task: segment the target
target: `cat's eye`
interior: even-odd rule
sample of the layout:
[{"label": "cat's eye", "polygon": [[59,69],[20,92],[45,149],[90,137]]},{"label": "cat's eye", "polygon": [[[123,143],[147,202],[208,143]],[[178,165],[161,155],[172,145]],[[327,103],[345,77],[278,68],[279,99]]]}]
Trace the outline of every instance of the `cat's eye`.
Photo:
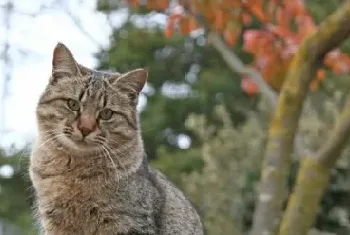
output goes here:
[{"label": "cat's eye", "polygon": [[101,111],[99,115],[101,119],[105,120],[109,120],[112,116],[113,115],[113,111],[109,109],[105,109]]},{"label": "cat's eye", "polygon": [[78,101],[72,99],[68,99],[67,103],[69,108],[74,111],[78,111],[80,110],[80,106],[78,102]]}]

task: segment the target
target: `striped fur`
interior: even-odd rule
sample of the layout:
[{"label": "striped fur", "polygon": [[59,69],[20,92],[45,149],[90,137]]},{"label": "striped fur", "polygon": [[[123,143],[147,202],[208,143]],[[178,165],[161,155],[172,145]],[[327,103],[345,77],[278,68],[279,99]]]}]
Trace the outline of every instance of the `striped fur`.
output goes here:
[{"label": "striped fur", "polygon": [[[112,74],[91,70],[77,63],[68,49],[62,44],[58,44],[54,50],[52,75],[46,88],[39,100],[36,111],[39,130],[39,136],[33,149],[29,172],[35,190],[42,229],[45,235],[120,235],[133,234],[186,235],[203,234],[202,224],[196,211],[180,190],[175,187],[163,174],[149,167],[145,156],[136,107],[137,98],[147,79],[147,71],[143,69],[134,70],[124,74]],[[81,114],[97,119],[97,128],[84,137],[79,129],[78,121]],[[108,109],[112,111],[112,116],[101,116],[101,112]]]}]

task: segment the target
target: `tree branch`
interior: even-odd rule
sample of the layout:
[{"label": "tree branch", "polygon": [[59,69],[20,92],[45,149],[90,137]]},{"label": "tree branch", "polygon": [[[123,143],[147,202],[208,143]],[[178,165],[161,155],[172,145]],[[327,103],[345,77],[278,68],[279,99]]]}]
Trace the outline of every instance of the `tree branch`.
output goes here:
[{"label": "tree branch", "polygon": [[285,81],[283,85],[276,110],[270,126],[268,141],[265,154],[265,159],[261,178],[260,191],[254,216],[253,228],[250,234],[254,235],[276,234],[278,229],[282,212],[282,205],[287,194],[286,187],[286,178],[290,165],[293,144],[303,103],[308,92],[310,83],[314,77],[318,66],[324,55],[346,39],[350,34],[350,0],[347,0],[345,4],[339,8],[336,12],[326,19],[313,34],[304,40],[300,47],[291,64]]},{"label": "tree branch", "polygon": [[234,71],[238,73],[247,75],[255,81],[259,87],[261,91],[268,100],[269,105],[271,110],[275,110],[274,109],[277,103],[277,95],[266,83],[263,79],[260,73],[252,69],[247,68],[235,53],[234,54],[228,46],[224,43],[219,35],[215,32],[212,31],[208,33],[208,40],[211,45],[219,52],[224,60],[232,71]]},{"label": "tree branch", "polygon": [[[208,40],[211,45],[219,52],[226,63],[231,70],[238,73],[247,75],[255,81],[259,88],[261,92],[267,99],[269,107],[269,110],[273,113],[276,107],[278,97],[275,91],[270,88],[263,78],[260,73],[252,69],[247,68],[240,59],[226,44],[216,32],[208,32]],[[309,152],[303,145],[303,141],[301,136],[297,135],[295,142],[295,147],[294,149],[298,156],[302,156]]]},{"label": "tree branch", "polygon": [[333,168],[340,155],[342,150],[349,139],[350,135],[350,96],[349,96],[344,106],[339,118],[334,126],[333,130],[325,143],[316,154],[316,159],[327,168]]},{"label": "tree branch", "polygon": [[68,16],[69,16],[72,21],[75,25],[84,35],[85,36],[98,47],[100,51],[104,51],[103,47],[98,40],[97,40],[93,37],[91,33],[90,33],[83,27],[82,23],[79,18],[70,11],[68,7],[64,7],[63,9],[67,15]]},{"label": "tree branch", "polygon": [[295,188],[293,193],[290,197],[287,208],[282,220],[279,235],[290,235],[295,234],[306,235],[311,227],[319,208],[319,202],[329,182],[330,175],[331,171],[340,155],[350,135],[350,96],[349,96],[341,114],[331,133],[323,145],[315,155],[304,159],[301,165],[298,175]]}]

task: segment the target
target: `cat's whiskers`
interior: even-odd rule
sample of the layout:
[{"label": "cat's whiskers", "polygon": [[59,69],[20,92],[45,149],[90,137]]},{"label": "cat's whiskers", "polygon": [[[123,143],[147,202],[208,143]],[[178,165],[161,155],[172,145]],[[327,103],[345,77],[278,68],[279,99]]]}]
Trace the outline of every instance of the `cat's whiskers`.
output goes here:
[{"label": "cat's whiskers", "polygon": [[[120,165],[124,171],[126,171],[125,167],[124,166],[121,162],[118,156],[114,154],[113,153],[113,158],[114,156],[117,161],[119,166]],[[108,152],[110,156],[111,152],[112,154],[113,152],[110,147],[106,144],[102,144],[102,145]]]},{"label": "cat's whiskers", "polygon": [[128,144],[125,144],[125,145],[120,148],[122,149],[116,150],[111,150],[113,149],[109,148],[110,149],[110,153],[117,159],[120,164],[120,165],[124,171],[126,176],[126,180],[127,184],[129,181],[129,177],[128,179],[129,174],[124,164],[122,164],[121,160],[118,158],[121,156],[123,158],[127,157],[125,151],[129,148]]},{"label": "cat's whiskers", "polygon": [[[118,161],[118,162],[125,171],[126,171],[126,169],[125,167],[121,162],[119,158],[119,154],[120,155],[123,157],[127,156],[126,155],[125,152],[129,149],[130,145],[130,144],[127,143],[123,145],[117,149],[113,149],[110,145],[107,145],[109,144],[105,142],[105,147],[107,147],[111,153],[114,153],[114,155]],[[118,143],[112,140],[108,140],[113,143]]]},{"label": "cat's whiskers", "polygon": [[122,148],[128,147],[127,144],[126,144],[120,148],[122,149],[115,150],[111,150],[113,149],[105,142],[101,143],[101,145],[105,148],[109,155],[109,157],[111,153],[112,154],[114,158],[118,161],[118,163],[122,169],[123,169],[126,174],[127,181],[128,183],[128,176],[126,167],[124,165],[119,158],[120,155],[125,158],[126,154],[124,154],[125,149]]},{"label": "cat's whiskers", "polygon": [[[117,186],[116,190],[118,190],[120,186],[120,182],[121,176],[120,177],[119,172],[116,168],[115,172],[117,175],[116,174],[117,178]],[[110,157],[109,153],[111,153],[111,151],[105,146],[101,146],[107,153]],[[128,175],[127,173],[126,175],[126,184],[128,185],[129,180]],[[122,197],[121,196],[120,200],[125,201],[126,201],[126,199]],[[124,165],[121,165],[123,168],[126,173],[125,167],[122,166]],[[116,155],[113,156],[117,157]],[[129,218],[128,219],[129,221]]]},{"label": "cat's whiskers", "polygon": [[[130,148],[134,143],[134,141],[130,141],[126,143],[117,149],[114,149],[111,147],[106,143],[109,147],[109,149],[110,147],[112,154],[113,152],[116,157],[117,159],[120,156],[124,158],[125,157],[127,157],[126,154]],[[117,144],[119,143],[113,140],[109,140],[109,142]],[[121,165],[125,171],[126,171],[126,170],[125,166],[121,164]]]},{"label": "cat's whiskers", "polygon": [[[29,153],[30,149],[28,148],[26,148],[26,149],[22,151],[18,159],[17,166],[20,170],[20,165],[22,160],[25,155]],[[45,138],[48,137],[52,136],[52,134],[55,134],[51,132],[53,131],[51,130],[47,131],[41,132],[39,133],[48,133],[51,135],[46,135],[44,136]]]},{"label": "cat's whiskers", "polygon": [[43,146],[44,147],[45,144],[51,144],[55,142],[53,141],[55,141],[57,137],[64,136],[66,135],[64,134],[60,133],[62,134],[56,134],[48,139],[46,140],[37,147],[36,146],[36,151],[40,150]]},{"label": "cat's whiskers", "polygon": [[27,146],[23,149],[22,149],[17,162],[17,169],[21,169],[21,162],[24,156],[27,156],[30,152],[31,149]]},{"label": "cat's whiskers", "polygon": [[105,149],[107,148],[103,145],[100,145],[101,148],[106,152],[107,156],[107,157],[110,161],[115,171],[117,171],[117,167],[114,161],[109,153],[108,149]]},{"label": "cat's whiskers", "polygon": [[[120,183],[119,178],[120,180],[119,176],[119,172],[117,170],[115,164],[114,167],[115,165],[114,170],[116,174],[116,177],[118,185],[117,188],[118,186],[117,190],[119,187],[119,181]],[[101,146],[99,146],[98,149],[103,151],[101,151],[101,152],[104,157],[108,158],[109,157],[105,155],[105,151],[108,151],[106,150]],[[108,155],[108,152],[107,153]]]}]

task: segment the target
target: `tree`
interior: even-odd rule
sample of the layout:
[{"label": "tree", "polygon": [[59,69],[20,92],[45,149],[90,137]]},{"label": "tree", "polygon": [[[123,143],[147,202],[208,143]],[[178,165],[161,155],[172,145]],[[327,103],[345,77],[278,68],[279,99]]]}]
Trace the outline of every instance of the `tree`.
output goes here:
[{"label": "tree", "polygon": [[[123,72],[139,67],[148,67],[150,72],[146,90],[142,95],[147,102],[147,108],[140,112],[147,155],[151,159],[157,159],[160,145],[172,152],[185,151],[178,146],[179,135],[188,135],[191,139],[191,146],[198,146],[198,141],[192,130],[186,128],[183,124],[190,113],[204,113],[210,121],[214,123],[213,111],[216,104],[222,102],[226,104],[232,118],[233,123],[237,125],[245,119],[244,112],[254,108],[254,102],[240,90],[239,79],[230,79],[238,75],[226,68],[224,61],[216,59],[221,57],[209,47],[198,44],[199,40],[177,36],[167,40],[159,26],[148,28],[138,27],[131,22],[127,22],[115,30],[111,38],[111,47],[97,55],[101,62],[98,69],[108,69],[112,68],[118,71]],[[211,81],[217,74],[222,78],[215,81]],[[237,100],[233,104],[231,100]],[[207,86],[210,81],[211,86]]]},{"label": "tree", "polygon": [[[201,26],[206,30],[209,42],[222,54],[223,58],[232,69],[247,75],[256,82],[262,93],[268,97],[273,107],[275,95],[270,86],[279,92],[278,104],[271,123],[261,178],[261,190],[259,194],[252,230],[252,234],[276,234],[279,230],[281,234],[306,234],[313,223],[320,199],[329,180],[329,173],[344,146],[345,141],[349,136],[348,114],[345,110],[339,122],[334,128],[329,140],[314,156],[303,158],[296,185],[290,200],[280,228],[279,227],[283,200],[286,194],[286,179],[290,166],[290,156],[303,103],[310,88],[315,91],[325,76],[325,70],[319,70],[319,65],[323,62],[333,73],[347,72],[349,68],[349,57],[338,50],[334,50],[350,35],[350,1],[345,1],[338,10],[317,27],[312,18],[308,13],[302,1],[284,1],[280,4],[276,1],[240,1],[229,0],[225,1],[179,1],[179,5],[168,18],[168,23],[165,29],[165,34],[170,37],[175,27],[185,35]],[[229,45],[234,45],[242,31],[246,50],[254,55],[253,65],[260,73],[247,68],[221,39],[220,33]],[[158,0],[147,0],[146,7],[159,11],[168,9],[168,1]],[[246,29],[242,27],[252,22],[258,22],[262,30]],[[132,6],[140,7],[140,2],[136,0],[131,0],[127,2]],[[317,187],[309,187],[316,183]],[[253,90],[247,90],[251,95]],[[311,177],[305,177],[308,173]]]}]

